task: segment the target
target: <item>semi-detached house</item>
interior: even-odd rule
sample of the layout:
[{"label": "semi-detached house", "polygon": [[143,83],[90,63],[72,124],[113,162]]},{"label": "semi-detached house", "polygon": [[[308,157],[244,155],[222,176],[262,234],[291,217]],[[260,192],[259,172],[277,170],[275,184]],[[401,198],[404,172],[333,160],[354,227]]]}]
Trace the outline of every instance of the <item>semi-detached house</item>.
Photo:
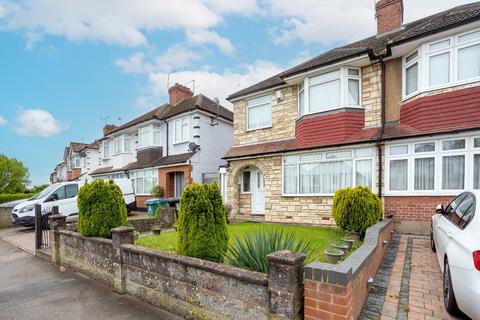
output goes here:
[{"label": "semi-detached house", "polygon": [[407,24],[403,24],[403,2],[399,0],[381,0],[376,3],[377,34],[370,37],[329,51],[299,65],[233,94],[228,98],[234,105],[234,144],[225,157],[228,162],[227,180],[228,198],[234,218],[286,223],[335,224],[331,215],[332,198],[335,191],[346,186],[366,185],[382,197],[385,213],[393,213],[399,229],[426,232],[437,203],[445,203],[466,188],[480,189],[480,2],[459,6]]},{"label": "semi-detached house", "polygon": [[233,113],[216,102],[201,94],[193,96],[192,90],[182,85],[176,84],[169,89],[170,102],[152,110],[120,126],[108,125],[104,127],[104,136],[101,140],[101,166],[90,174],[94,179],[103,178],[128,178],[132,180],[136,196],[137,208],[145,207],[145,200],[152,198],[150,192],[152,187],[158,184],[164,188],[166,198],[179,197],[184,187],[193,182],[204,183],[217,180],[219,167],[226,163],[222,158],[232,145],[233,129]]}]

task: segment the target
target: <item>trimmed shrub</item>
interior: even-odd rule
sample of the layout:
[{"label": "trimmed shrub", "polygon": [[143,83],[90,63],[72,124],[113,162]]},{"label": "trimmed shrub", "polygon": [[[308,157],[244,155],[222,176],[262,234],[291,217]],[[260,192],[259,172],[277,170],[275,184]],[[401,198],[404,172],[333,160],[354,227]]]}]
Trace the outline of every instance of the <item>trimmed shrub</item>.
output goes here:
[{"label": "trimmed shrub", "polygon": [[227,253],[225,257],[228,264],[240,268],[266,273],[268,264],[267,255],[274,252],[282,250],[288,250],[292,252],[302,253],[306,255],[308,261],[311,254],[311,242],[305,242],[302,240],[295,240],[295,232],[284,232],[284,230],[274,229],[265,229],[247,233],[245,234],[244,238],[237,236],[234,239],[233,244],[229,244]]},{"label": "trimmed shrub", "polygon": [[337,225],[344,230],[350,232],[355,232],[364,233],[367,228],[378,222],[382,215],[382,204],[380,199],[367,187],[361,186],[353,187],[337,190],[333,199],[332,214]]},{"label": "trimmed shrub", "polygon": [[189,256],[216,262],[223,262],[224,257],[227,247],[229,237],[226,225],[226,215],[220,191],[218,186],[215,182],[211,184],[199,184],[193,183],[186,187],[183,192],[180,201],[180,206],[177,225],[178,250],[181,255]]},{"label": "trimmed shrub", "polygon": [[164,196],[164,188],[157,184],[151,188],[150,194],[158,198],[160,198]]},{"label": "trimmed shrub", "polygon": [[30,198],[31,197],[35,195],[34,193],[16,193],[14,194],[0,194],[0,203],[4,203],[17,200]]},{"label": "trimmed shrub", "polygon": [[110,229],[113,228],[127,225],[127,210],[121,190],[112,180],[106,181],[101,179],[95,180],[90,184],[86,183],[79,191],[77,200],[79,212],[78,221],[78,231],[83,235],[88,237],[97,236],[107,238],[111,237]]}]

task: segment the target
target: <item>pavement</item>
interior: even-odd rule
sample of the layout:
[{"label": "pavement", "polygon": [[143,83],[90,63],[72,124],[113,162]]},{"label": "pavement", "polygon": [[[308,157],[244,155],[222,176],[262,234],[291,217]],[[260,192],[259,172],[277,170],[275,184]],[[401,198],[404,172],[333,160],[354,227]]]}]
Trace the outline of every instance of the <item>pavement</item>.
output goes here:
[{"label": "pavement", "polygon": [[104,286],[81,275],[68,271],[62,271],[52,263],[41,259],[21,250],[9,243],[0,239],[0,320],[7,320],[20,319],[24,320],[35,319],[83,319],[93,320],[120,319],[152,319],[179,320],[180,318],[129,296],[116,294],[111,288]]},{"label": "pavement", "polygon": [[5,241],[31,254],[35,254],[35,236],[34,227],[11,227],[13,228],[0,229],[0,239]]},{"label": "pavement", "polygon": [[[443,276],[435,254],[431,251],[429,237],[415,235],[395,234],[385,255],[359,319],[406,320],[447,320],[458,319],[448,314],[444,306],[442,292],[442,282]],[[465,315],[462,319],[469,319]]]}]

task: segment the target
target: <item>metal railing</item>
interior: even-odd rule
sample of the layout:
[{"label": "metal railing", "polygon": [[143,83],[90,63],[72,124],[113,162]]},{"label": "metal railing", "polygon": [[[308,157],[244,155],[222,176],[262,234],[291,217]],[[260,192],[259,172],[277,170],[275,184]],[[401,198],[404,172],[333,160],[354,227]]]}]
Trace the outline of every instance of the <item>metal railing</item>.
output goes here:
[{"label": "metal railing", "polygon": [[46,209],[42,210],[41,205],[37,204],[35,207],[35,248],[40,249],[49,248],[50,246],[49,218],[52,215],[58,214],[58,206],[54,206],[50,209]]}]

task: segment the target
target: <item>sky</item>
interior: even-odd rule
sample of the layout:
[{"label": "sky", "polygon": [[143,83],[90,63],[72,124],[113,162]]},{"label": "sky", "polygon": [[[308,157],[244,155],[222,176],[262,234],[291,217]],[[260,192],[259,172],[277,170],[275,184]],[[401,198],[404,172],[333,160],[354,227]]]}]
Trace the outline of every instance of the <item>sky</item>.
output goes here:
[{"label": "sky", "polygon": [[[30,171],[31,186],[48,182],[49,176],[56,164],[62,162],[63,150],[71,141],[90,143],[101,137],[103,125],[107,123],[121,124],[168,101],[167,87],[177,82],[191,87],[196,94],[202,93],[212,98],[217,96],[225,107],[232,108],[225,99],[228,95],[337,46],[375,34],[374,0],[244,0],[240,1],[228,0],[26,0],[22,1],[0,0],[0,153],[21,160]],[[455,0],[404,0],[404,23],[471,1]]]}]

